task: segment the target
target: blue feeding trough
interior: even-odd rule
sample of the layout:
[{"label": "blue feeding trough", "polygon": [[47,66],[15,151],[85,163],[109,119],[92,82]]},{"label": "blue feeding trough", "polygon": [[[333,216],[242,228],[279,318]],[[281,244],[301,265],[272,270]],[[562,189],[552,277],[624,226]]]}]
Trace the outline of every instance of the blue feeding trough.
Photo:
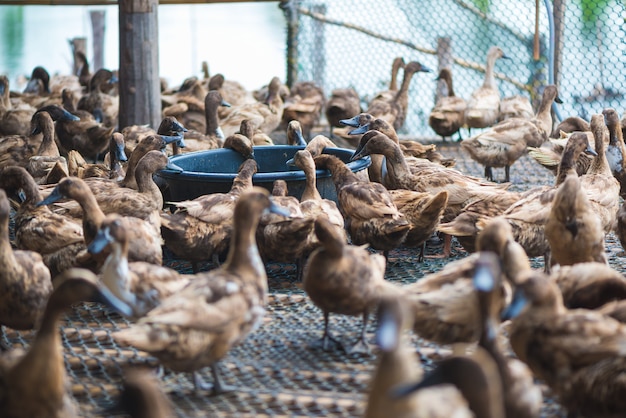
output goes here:
[{"label": "blue feeding trough", "polygon": [[[230,149],[217,149],[177,155],[170,158],[171,163],[183,169],[183,173],[168,169],[158,172],[157,176],[166,182],[168,188],[165,192],[166,200],[173,201],[189,200],[205,194],[218,193],[224,193],[229,192],[239,167],[244,160],[240,154]],[[306,179],[304,172],[296,167],[291,167],[286,164],[302,146],[275,145],[254,147],[255,159],[258,165],[258,172],[253,177],[253,183],[271,191],[275,180],[281,179],[286,181],[290,195],[300,199],[305,187]],[[353,150],[341,148],[325,148],[324,153],[334,155],[343,160],[354,173],[366,169],[371,163],[369,157],[349,162]],[[325,170],[316,170],[316,179],[317,187],[322,197],[337,201],[336,190],[329,171]]]}]

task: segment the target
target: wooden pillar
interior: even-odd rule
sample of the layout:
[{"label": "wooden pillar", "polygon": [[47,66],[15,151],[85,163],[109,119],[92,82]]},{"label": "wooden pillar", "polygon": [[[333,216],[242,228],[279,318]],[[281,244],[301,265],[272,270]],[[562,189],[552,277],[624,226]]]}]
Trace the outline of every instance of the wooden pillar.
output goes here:
[{"label": "wooden pillar", "polygon": [[69,40],[70,47],[72,51],[73,57],[73,69],[72,74],[77,75],[80,70],[80,66],[82,65],[82,59],[80,62],[77,58],[77,53],[80,52],[86,56],[86,37],[76,37]]},{"label": "wooden pillar", "polygon": [[119,129],[136,124],[148,124],[156,130],[160,122],[161,114],[158,50],[158,0],[119,0],[119,33],[120,50],[119,87],[120,91],[119,116]]},{"label": "wooden pillar", "polygon": [[[315,47],[311,51],[314,55],[311,61],[315,64],[312,70],[312,80],[319,86],[324,86],[325,82],[326,54],[325,56],[325,31],[326,23],[314,20],[313,25],[314,43]],[[328,7],[324,4],[314,4],[311,8],[313,12],[321,15],[325,15]]]},{"label": "wooden pillar", "polygon": [[282,0],[278,6],[283,9],[287,23],[287,58],[286,56],[287,65],[286,84],[291,88],[298,78],[298,73],[297,69],[298,63],[298,43],[299,21],[299,15],[296,1],[292,0]]},{"label": "wooden pillar", "polygon": [[[438,74],[443,68],[452,69],[453,60],[452,53],[452,43],[451,38],[447,37],[441,37],[437,39]],[[445,81],[439,80],[437,84],[435,102],[444,96],[448,96],[447,87]]]},{"label": "wooden pillar", "polygon": [[96,72],[98,69],[103,68],[103,63],[105,28],[105,22],[106,12],[103,10],[90,11],[90,16],[92,27],[92,32],[93,38],[92,42],[93,48],[93,57],[91,69],[92,72]]},{"label": "wooden pillar", "polygon": [[[562,44],[562,37],[564,26],[564,17],[566,5],[566,0],[554,0],[553,6],[555,33],[554,68],[554,82],[558,87],[560,84],[561,50]],[[549,9],[546,13],[550,13]]]}]

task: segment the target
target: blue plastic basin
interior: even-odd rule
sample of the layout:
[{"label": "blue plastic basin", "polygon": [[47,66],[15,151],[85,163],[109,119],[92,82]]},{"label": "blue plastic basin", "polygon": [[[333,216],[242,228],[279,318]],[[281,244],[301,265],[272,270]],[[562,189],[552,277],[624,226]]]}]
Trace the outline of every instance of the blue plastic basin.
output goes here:
[{"label": "blue plastic basin", "polygon": [[[244,160],[240,154],[230,149],[216,149],[183,154],[171,157],[171,162],[184,170],[181,174],[171,170],[164,170],[157,173],[167,184],[166,200],[177,201],[192,199],[205,194],[216,193],[225,193],[229,191],[239,167]],[[262,186],[271,191],[275,180],[282,179],[286,181],[290,195],[300,198],[304,190],[306,178],[303,171],[286,165],[286,161],[294,156],[295,152],[305,147],[299,146],[275,145],[273,146],[258,146],[254,148],[255,159],[258,165],[258,172],[253,177],[253,183],[258,186]],[[323,152],[336,156],[346,163],[354,173],[365,169],[371,164],[370,157],[347,163],[354,150],[340,148],[326,148]],[[335,186],[328,170],[316,170],[316,179],[317,187],[322,197],[337,201]]]}]

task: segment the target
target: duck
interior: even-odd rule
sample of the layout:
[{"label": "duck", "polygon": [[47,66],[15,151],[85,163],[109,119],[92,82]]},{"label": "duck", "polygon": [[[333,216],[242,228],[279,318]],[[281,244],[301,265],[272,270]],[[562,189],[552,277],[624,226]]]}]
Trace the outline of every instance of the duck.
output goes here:
[{"label": "duck", "polygon": [[186,144],[184,136],[188,130],[173,116],[165,116],[159,125],[156,132],[151,128],[147,126],[139,126],[135,125],[125,127],[121,132],[125,140],[125,152],[131,157],[135,148],[146,136],[160,136],[163,141],[167,144],[172,144],[172,154],[179,152],[179,148],[185,148]]},{"label": "duck", "polygon": [[289,166],[295,166],[301,169],[305,175],[305,185],[300,200],[300,208],[305,216],[315,219],[321,216],[328,218],[331,224],[335,225],[337,232],[342,233],[347,241],[344,219],[335,201],[328,199],[322,198],[316,186],[316,168],[314,158],[309,149],[297,150],[293,158],[285,162]]},{"label": "duck", "polygon": [[298,81],[291,86],[289,95],[284,102],[282,121],[285,126],[293,120],[299,121],[302,127],[305,138],[311,138],[311,131],[315,125],[319,122],[325,103],[325,95],[323,89],[313,81]]},{"label": "duck", "polygon": [[511,347],[518,358],[529,366],[535,376],[545,382],[556,395],[560,404],[573,416],[578,415],[599,417],[619,416],[626,407],[626,402],[623,397],[624,347],[626,340],[626,327],[618,321],[597,311],[584,309],[567,309],[563,303],[563,298],[556,283],[548,278],[543,272],[531,270],[516,287],[512,302],[502,314],[503,320],[512,319],[509,331]]},{"label": "duck", "polygon": [[[545,234],[545,225],[548,219],[557,190],[569,174],[575,174],[575,165],[579,155],[585,152],[595,155],[597,151],[590,149],[587,135],[583,133],[575,133],[570,136],[567,145],[567,149],[561,161],[554,186],[539,186],[523,193],[518,200],[496,217],[503,217],[512,227],[515,239],[524,249],[529,257],[544,256],[544,267],[548,272],[551,266],[550,257],[550,247]],[[479,216],[475,226],[480,230],[491,218],[483,218]]]},{"label": "duck", "polygon": [[558,265],[550,272],[550,279],[558,285],[562,295],[564,306],[569,309],[591,309],[598,310],[608,303],[618,300],[626,299],[626,278],[619,272],[605,263],[592,261],[593,262],[583,262],[570,265]]},{"label": "duck", "polygon": [[[211,76],[208,82],[208,91],[217,90],[226,102],[236,107],[241,105],[255,103],[256,100],[251,93],[242,84],[235,80],[225,78],[223,74],[219,73]],[[218,110],[218,115],[220,120],[226,118],[233,108],[230,107],[220,107]]]},{"label": "duck", "polygon": [[89,92],[80,98],[77,104],[77,109],[90,112],[98,122],[102,122],[105,126],[116,127],[119,108],[119,101],[118,97],[106,93],[107,86],[117,82],[117,78],[112,71],[102,68],[93,74],[89,84]]},{"label": "duck", "polygon": [[[484,196],[489,196],[494,193],[504,194],[503,185],[483,181],[477,178],[463,174],[459,171],[423,160],[414,162],[411,168],[398,145],[388,137],[380,132],[370,131],[361,138],[359,146],[351,158],[353,160],[372,154],[381,154],[385,156],[388,175],[386,181],[387,187],[391,189],[403,189],[421,192],[436,193],[444,190],[448,191],[448,202],[441,222],[449,222],[459,214],[463,206]],[[451,253],[450,238],[447,238],[444,247],[444,257]]]},{"label": "duck", "polygon": [[546,141],[552,129],[551,107],[553,102],[561,102],[555,85],[547,85],[544,90],[539,110],[533,119],[517,118],[507,119],[496,124],[488,130],[468,139],[461,141],[461,148],[475,161],[485,166],[485,177],[489,180],[493,180],[492,167],[505,167],[505,182],[510,182],[510,166],[525,153],[527,146],[538,147]]},{"label": "duck", "polygon": [[59,322],[65,312],[78,302],[96,302],[103,303],[117,312],[127,312],[128,307],[115,298],[105,287],[99,284],[95,275],[88,270],[72,268],[65,271],[54,279],[54,289],[47,300],[41,322],[36,335],[27,352],[22,357],[18,356],[0,369],[0,391],[3,395],[0,401],[0,408],[5,416],[15,418],[38,417],[71,418],[80,416],[77,405],[71,395],[70,382],[67,375],[62,342],[59,330]]},{"label": "duck", "polygon": [[0,136],[17,135],[26,136],[30,134],[30,120],[37,109],[26,103],[21,103],[17,106],[12,104],[10,98],[10,87],[8,77],[0,74]]},{"label": "duck", "polygon": [[114,414],[125,413],[134,418],[170,418],[175,416],[174,407],[171,401],[163,391],[157,378],[147,370],[137,367],[133,367],[125,371],[121,390],[114,406],[106,409],[106,414]]},{"label": "duck", "polygon": [[[76,177],[67,177],[59,182],[51,194],[54,198],[41,201],[38,205],[48,204],[57,197],[75,200],[79,204],[82,211],[82,222],[84,242],[87,246],[92,243],[106,218],[105,214],[100,207],[96,198],[89,186],[84,180]],[[153,224],[137,217],[128,217],[124,224],[128,226],[129,246],[126,256],[132,261],[141,261],[158,265],[162,265],[162,240],[159,228],[155,228]],[[104,260],[110,251],[106,251],[103,255]]]},{"label": "duck", "polygon": [[105,248],[109,248],[108,254],[100,272],[102,281],[113,294],[132,308],[132,319],[138,319],[160,304],[162,300],[176,293],[185,287],[191,280],[191,275],[181,275],[176,270],[163,266],[159,263],[143,261],[135,261],[129,262],[129,251],[131,246],[138,247],[130,239],[140,239],[139,232],[133,230],[134,224],[131,220],[137,218],[122,217],[115,214],[109,214],[103,219],[95,236],[88,246],[88,251],[93,254],[101,254]]},{"label": "duck", "polygon": [[497,46],[491,46],[487,53],[487,56],[483,84],[477,89],[473,91],[470,98],[467,103],[467,107],[465,113],[465,124],[468,129],[477,128],[485,128],[494,125],[498,119],[500,111],[500,94],[495,81],[494,72],[494,67],[497,60],[501,58],[508,59],[501,48]]},{"label": "duck", "polygon": [[[0,168],[13,165],[26,166],[31,158],[37,154],[39,150],[44,151],[52,151],[56,148],[55,139],[55,132],[54,121],[66,118],[70,120],[76,120],[77,118],[58,106],[51,106],[34,113],[28,125],[31,129],[28,135],[24,136],[20,135],[13,135],[5,136],[0,138]],[[52,120],[48,121],[42,113],[48,114]],[[41,146],[46,138],[46,145]]]},{"label": "duck", "polygon": [[77,255],[85,251],[83,231],[79,220],[54,213],[49,207],[36,206],[41,197],[37,184],[29,173],[23,167],[11,166],[0,171],[0,187],[4,189],[8,196],[20,196],[20,202],[15,215],[15,244],[17,248],[37,252],[43,256],[45,263],[51,271],[53,277],[68,266],[75,266]]},{"label": "duck", "polygon": [[175,209],[172,214],[161,213],[161,232],[165,245],[169,249],[177,256],[191,262],[194,274],[199,271],[198,263],[202,261],[211,260],[218,266],[220,256],[227,253],[233,226],[233,212],[237,202],[243,193],[252,189],[252,177],[257,171],[257,162],[253,159],[246,159],[239,167],[238,172],[228,193],[214,193],[201,196],[193,200],[170,203]]},{"label": "duck", "polygon": [[376,118],[380,118],[385,120],[391,124],[397,130],[402,128],[405,121],[408,108],[409,98],[408,90],[413,76],[416,72],[432,72],[429,68],[417,61],[413,61],[406,64],[404,71],[403,79],[399,90],[390,98],[383,95],[379,95],[372,100],[369,104],[366,112],[372,115]]},{"label": "duck", "polygon": [[225,137],[219,124],[218,115],[218,110],[222,107],[231,107],[230,103],[226,102],[222,97],[218,91],[209,91],[205,97],[204,101],[205,129],[202,131],[192,130],[188,130],[184,133],[185,145],[184,150],[179,150],[175,147],[173,153],[176,154],[180,152],[190,152],[220,148],[223,144]]},{"label": "duck", "polygon": [[383,100],[391,101],[394,98],[398,91],[398,76],[400,69],[405,69],[406,63],[403,57],[399,56],[393,59],[392,61],[390,79],[388,89],[378,92],[375,97],[372,101],[376,100],[376,98]]},{"label": "duck", "polygon": [[355,89],[350,87],[346,88],[339,88],[332,90],[329,98],[326,103],[325,110],[325,115],[330,128],[330,138],[334,136],[334,128],[343,127],[343,125],[339,122],[344,119],[348,119],[357,114],[361,113],[362,109],[359,96]]},{"label": "duck", "polygon": [[586,193],[582,188],[580,178],[575,174],[569,174],[557,190],[553,200],[549,216],[545,225],[545,235],[550,246],[552,264],[569,265],[578,263],[595,261],[602,263],[608,263],[604,248],[605,236],[600,219],[592,207]]},{"label": "duck", "polygon": [[[287,214],[271,201],[267,190],[260,188],[254,188],[242,194],[235,207],[234,216],[233,234],[226,261],[219,268],[198,274],[184,289],[161,301],[160,305],[152,310],[128,328],[116,332],[112,335],[118,343],[130,345],[157,357],[163,365],[175,371],[192,373],[196,390],[212,389],[213,395],[232,390],[221,379],[217,363],[234,346],[241,342],[262,323],[267,301],[267,276],[256,244],[255,233],[260,216],[266,210]],[[204,382],[198,370],[209,365],[214,379],[213,386]]]},{"label": "duck", "polygon": [[387,189],[379,183],[372,183],[363,181],[347,167],[345,163],[335,156],[328,154],[321,154],[314,158],[315,163],[317,168],[329,170],[331,174],[337,193],[339,208],[343,215],[346,228],[353,244],[358,245],[369,244],[372,248],[383,251],[386,256],[391,249],[400,246],[406,237],[410,228],[410,224],[402,213],[396,207]]},{"label": "duck", "polygon": [[624,142],[619,116],[614,108],[606,108],[602,111],[609,134],[609,143],[606,150],[607,160],[614,176],[618,181],[620,185],[620,197],[626,197],[626,146]]},{"label": "duck", "polygon": [[404,241],[402,246],[409,247],[416,247],[420,248],[420,253],[418,257],[418,261],[423,263],[424,259],[426,241],[433,235],[440,222],[446,208],[449,194],[447,190],[442,190],[436,193],[424,192],[418,192],[410,190],[401,189],[389,190],[391,195],[393,202],[401,213],[406,217],[410,224],[410,228]]},{"label": "duck", "polygon": [[605,151],[605,131],[607,130],[602,114],[594,114],[591,118],[590,124],[594,138],[595,151],[597,155],[594,158],[590,167],[586,173],[580,177],[581,188],[585,191],[595,213],[599,215],[602,228],[605,233],[609,233],[615,228],[616,222],[616,218],[620,205],[620,183],[614,176],[608,162]]},{"label": "duck", "polygon": [[[556,175],[560,161],[562,157],[564,149],[571,133],[562,133],[560,138],[550,138],[539,147],[527,147],[528,155],[541,165]],[[576,173],[580,176],[587,172],[594,157],[584,153],[578,158],[576,165]],[[588,137],[589,142],[594,148],[594,139],[590,130],[585,132]]]},{"label": "duck", "polygon": [[564,119],[559,123],[554,131],[551,136],[557,138],[560,136],[561,132],[566,133],[570,133],[578,131],[585,132],[590,132],[591,130],[590,126],[588,121],[578,116],[571,116]]},{"label": "duck", "polygon": [[400,287],[384,279],[386,261],[384,256],[370,253],[365,246],[352,245],[347,243],[343,234],[339,233],[335,227],[327,218],[320,217],[315,220],[315,233],[321,245],[311,253],[304,268],[303,279],[303,287],[307,295],[313,303],[322,310],[324,318],[324,332],[319,345],[324,351],[328,350],[331,342],[343,349],[342,343],[329,333],[329,317],[331,313],[354,316],[362,315],[363,321],[360,337],[352,347],[343,350],[349,353],[369,352],[365,334],[369,313],[374,310],[382,299],[401,295]]},{"label": "duck", "polygon": [[124,180],[126,173],[122,164],[128,161],[125,151],[125,141],[123,135],[119,132],[114,132],[109,140],[109,148],[108,153],[105,157],[104,163],[88,163],[78,151],[73,150],[68,153],[67,163],[68,167],[68,175],[81,178],[97,177],[101,178],[114,180],[119,182]]},{"label": "duck", "polygon": [[[375,118],[371,115],[363,113],[347,121],[342,122],[350,126],[358,125],[358,127],[350,132],[351,135],[358,134],[364,134],[370,130],[380,132],[386,135],[399,145],[405,157],[409,158],[408,163],[416,162],[411,158],[426,159],[432,162],[440,164],[446,167],[453,167],[456,162],[454,158],[449,158],[445,157],[437,150],[437,146],[434,144],[425,145],[413,140],[400,140],[395,129],[386,121],[379,118]],[[370,172],[374,177],[374,181],[380,182],[375,174],[381,172],[382,168],[382,158],[373,157]]]},{"label": "duck", "polygon": [[[182,170],[171,164],[167,156],[160,151],[152,150],[145,154],[137,165],[135,176],[139,188],[136,190],[125,187],[120,187],[114,183],[105,181],[93,182],[87,182],[99,206],[105,214],[117,213],[123,216],[129,216],[147,220],[157,228],[160,228],[160,212],[163,207],[164,202],[162,193],[152,178],[154,172],[168,168],[178,171]],[[77,217],[81,216],[82,210],[77,202],[66,202],[61,204],[64,208],[63,212],[69,215]],[[43,201],[44,205],[57,202],[62,199],[63,195],[57,185]]]},{"label": "duck", "polygon": [[302,127],[301,123],[297,120],[291,120],[287,125],[286,133],[287,139],[287,144],[293,146],[299,146],[306,147],[307,143],[303,135]]},{"label": "duck", "polygon": [[[481,315],[481,329],[478,346],[484,349],[495,361],[502,387],[506,417],[516,417],[539,418],[543,402],[542,390],[534,383],[534,376],[528,367],[522,362],[505,354],[499,339],[500,313],[502,309],[501,300],[498,291],[501,287],[502,275],[500,261],[495,253],[487,251],[480,253],[472,279],[474,290],[477,294]],[[524,265],[523,272],[529,271],[530,267]],[[527,257],[522,254],[521,259],[527,261]]]},{"label": "duck", "polygon": [[67,175],[68,169],[66,159],[60,155],[59,150],[55,141],[55,133],[54,122],[48,111],[38,111],[33,116],[32,123],[34,126],[32,133],[34,135],[42,133],[42,140],[35,154],[29,157],[26,164],[26,168],[38,184],[45,184],[54,182],[55,173],[51,173],[56,165],[60,165],[62,173],[61,175]]},{"label": "duck", "polygon": [[423,371],[418,357],[408,344],[403,342],[403,332],[411,328],[410,318],[402,298],[389,298],[381,300],[377,312],[376,342],[380,350],[379,358],[369,386],[366,409],[364,416],[368,418],[380,418],[390,416],[411,418],[415,417],[422,418],[430,417],[441,418],[453,416],[458,417],[468,417],[473,416],[467,408],[467,404],[457,390],[450,386],[446,388],[439,387],[421,391],[399,398],[393,397],[391,392],[397,387],[421,380],[423,376]]},{"label": "duck", "polygon": [[[248,136],[240,133],[235,133],[224,140],[222,148],[227,149],[231,149],[241,155],[245,159],[254,159],[254,145]],[[246,127],[246,123],[249,120],[243,120],[242,123],[242,128],[245,133]]]},{"label": "duck", "polygon": [[225,138],[236,132],[239,128],[243,119],[248,119],[252,120],[256,128],[260,130],[265,134],[269,134],[277,128],[282,120],[283,108],[283,100],[279,94],[279,91],[282,84],[278,77],[273,77],[269,84],[267,96],[265,97],[264,101],[250,104],[244,104],[233,108],[230,114],[220,122]]},{"label": "duck", "polygon": [[48,267],[44,264],[42,256],[37,252],[25,250],[14,250],[9,239],[9,229],[10,207],[9,200],[4,190],[0,189],[0,257],[3,267],[0,277],[0,298],[1,302],[0,317],[0,325],[19,330],[24,330],[36,328],[42,319],[48,298],[52,292],[51,277]]},{"label": "duck", "polygon": [[251,119],[242,119],[240,126],[239,133],[249,138],[254,146],[275,145],[271,137],[260,129],[255,126],[255,121]]},{"label": "duck", "polygon": [[617,213],[616,218],[616,224],[615,233],[617,236],[623,249],[626,250],[626,204],[622,203]]},{"label": "duck", "polygon": [[450,137],[456,133],[459,133],[459,139],[461,139],[460,133],[460,129],[464,124],[465,116],[464,116],[467,105],[466,100],[461,97],[455,95],[452,78],[452,71],[448,68],[444,68],[440,70],[437,80],[441,80],[445,82],[447,89],[447,96],[439,97],[429,115],[428,121],[429,125],[437,135],[441,136],[444,141],[446,137]]},{"label": "duck", "polygon": [[[452,384],[459,391],[462,396],[458,397],[451,397],[439,405],[432,416],[452,416],[451,413],[462,416],[472,416],[484,418],[502,418],[506,417],[503,401],[503,389],[499,378],[497,366],[491,356],[482,349],[478,348],[471,354],[456,355],[446,358],[439,362],[434,370],[425,376],[421,381],[399,385],[392,389],[391,394],[393,398],[400,399],[426,389],[430,391],[449,390],[448,384]],[[442,410],[447,412],[438,412]]]},{"label": "duck", "polygon": [[[535,113],[529,98],[521,95],[506,96],[500,100],[500,105],[498,121],[500,122],[507,119],[516,118],[530,119],[534,117]],[[551,136],[551,130],[547,135]]]},{"label": "duck", "polygon": [[[479,340],[481,328],[480,311],[478,297],[472,285],[472,278],[476,268],[476,263],[482,252],[490,251],[495,253],[503,259],[509,249],[508,243],[512,238],[512,229],[500,220],[494,220],[483,229],[477,239],[478,252],[467,257],[449,263],[439,272],[430,274],[413,283],[403,287],[403,292],[408,301],[413,319],[413,331],[420,337],[438,344],[474,343]],[[494,295],[500,311],[505,307],[510,287],[508,281],[503,281]],[[508,257],[509,262],[519,262]]]},{"label": "duck", "polygon": [[304,215],[297,198],[288,194],[287,182],[282,179],[276,179],[273,184],[272,197],[276,204],[290,212],[287,217],[276,214],[262,214],[257,229],[257,243],[262,259],[266,262],[272,261],[279,262],[291,262],[296,261],[298,278],[301,278],[302,267],[306,258],[312,250],[314,244],[313,231],[315,218]]},{"label": "duck", "polygon": [[206,122],[206,101],[207,91],[203,84],[196,76],[185,79],[176,93],[169,97],[162,94],[161,97],[164,104],[162,112],[163,116],[173,116],[189,129],[193,131],[203,133],[207,131]]}]

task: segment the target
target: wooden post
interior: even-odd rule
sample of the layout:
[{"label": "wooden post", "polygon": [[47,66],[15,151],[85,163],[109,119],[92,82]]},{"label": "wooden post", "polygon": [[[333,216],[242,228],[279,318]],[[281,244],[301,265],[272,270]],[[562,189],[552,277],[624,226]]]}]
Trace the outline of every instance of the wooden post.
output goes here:
[{"label": "wooden post", "polygon": [[160,123],[161,109],[158,52],[158,0],[119,0],[119,31],[120,51],[119,86],[120,90],[119,119],[118,129],[137,124],[147,124],[156,129]]},{"label": "wooden post", "polygon": [[93,37],[92,42],[93,47],[92,72],[96,72],[98,69],[103,68],[103,62],[105,30],[105,19],[106,13],[104,10],[94,11],[90,11],[90,15],[92,26],[92,33]]},{"label": "wooden post", "polygon": [[[562,37],[564,25],[564,16],[566,5],[566,0],[554,0],[553,5],[553,11],[555,31],[554,58],[554,82],[558,87],[560,84],[560,73],[561,55]],[[546,13],[550,13],[549,9]]]},{"label": "wooden post", "polygon": [[72,51],[73,57],[73,69],[72,74],[77,75],[82,65],[82,59],[79,64],[77,57],[77,53],[80,52],[86,56],[86,37],[76,37],[69,40],[70,47]]},{"label": "wooden post", "polygon": [[297,72],[298,58],[298,41],[297,37],[299,29],[299,21],[296,1],[291,0],[282,0],[278,6],[283,9],[287,23],[287,46],[286,57],[287,65],[286,84],[291,88],[298,78]]},{"label": "wooden post", "polygon": [[[438,74],[443,68],[452,68],[453,61],[452,50],[452,43],[451,38],[447,37],[441,37],[437,39]],[[447,95],[447,88],[446,84],[443,80],[439,80],[437,84],[435,102],[442,97]]]}]

